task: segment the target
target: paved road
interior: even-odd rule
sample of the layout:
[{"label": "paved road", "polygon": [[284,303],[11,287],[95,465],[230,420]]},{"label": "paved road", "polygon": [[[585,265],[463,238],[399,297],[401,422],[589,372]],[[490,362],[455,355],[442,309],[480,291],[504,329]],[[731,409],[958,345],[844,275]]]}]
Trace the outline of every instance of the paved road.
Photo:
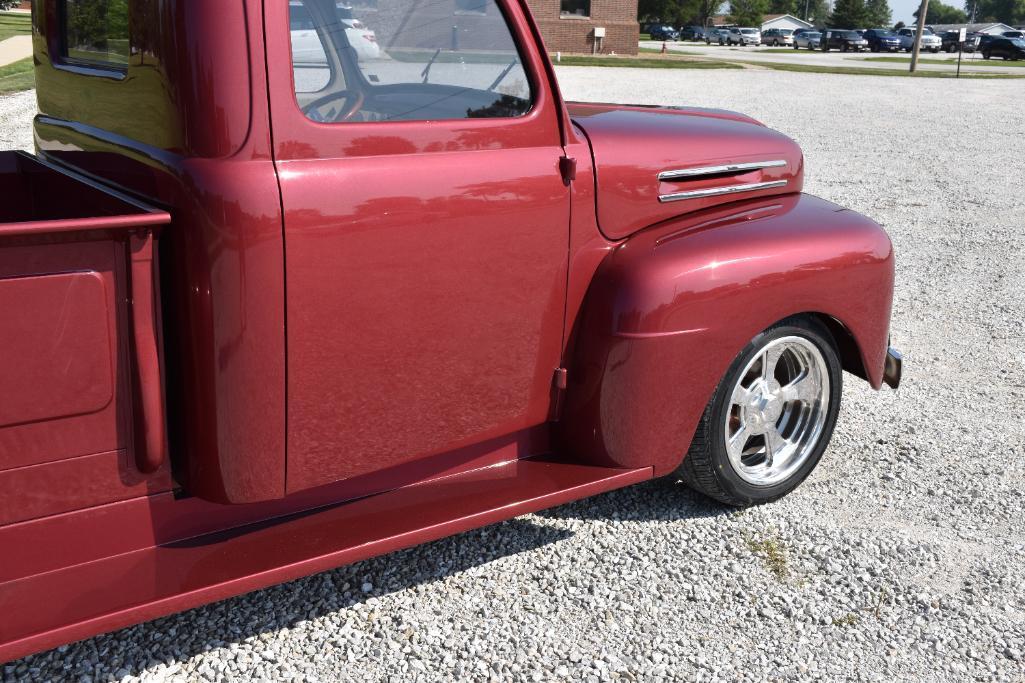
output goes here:
[{"label": "paved road", "polygon": [[[908,62],[899,63],[870,61],[871,58],[886,57],[910,58],[907,53],[850,53],[813,51],[804,49],[794,50],[788,48],[707,46],[703,43],[684,42],[670,43],[665,44],[669,52],[679,52],[720,59],[739,60],[755,63],[762,62],[777,62],[801,64],[811,64],[834,67],[865,67],[886,70],[908,70]],[[962,62],[962,73],[975,71],[981,72],[1025,75],[1025,62],[1018,62],[1021,66],[1003,66],[1001,59],[988,63],[978,54],[965,53]],[[920,70],[952,71],[956,68],[957,54],[927,53],[921,57],[928,60],[944,60],[948,64],[937,64],[923,63],[919,65]],[[640,48],[661,49],[662,41],[640,41]],[[992,66],[993,62],[1002,66]]]}]

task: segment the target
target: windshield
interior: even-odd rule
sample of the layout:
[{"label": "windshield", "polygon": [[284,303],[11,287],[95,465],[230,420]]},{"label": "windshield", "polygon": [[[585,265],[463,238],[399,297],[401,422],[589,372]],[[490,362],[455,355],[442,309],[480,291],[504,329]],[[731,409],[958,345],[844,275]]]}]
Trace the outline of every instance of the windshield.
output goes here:
[{"label": "windshield", "polygon": [[778,31],[780,35],[791,35],[794,31],[790,29],[782,29]]},{"label": "windshield", "polygon": [[880,31],[876,30],[878,31],[874,31],[874,35],[880,38],[895,38],[896,36],[892,32],[886,31]]},{"label": "windshield", "polygon": [[758,32],[754,29],[741,29],[741,33],[745,34],[746,35],[751,35],[756,33]]},{"label": "windshield", "polygon": [[839,34],[844,38],[850,40],[856,40],[862,37],[854,31],[846,31]]}]

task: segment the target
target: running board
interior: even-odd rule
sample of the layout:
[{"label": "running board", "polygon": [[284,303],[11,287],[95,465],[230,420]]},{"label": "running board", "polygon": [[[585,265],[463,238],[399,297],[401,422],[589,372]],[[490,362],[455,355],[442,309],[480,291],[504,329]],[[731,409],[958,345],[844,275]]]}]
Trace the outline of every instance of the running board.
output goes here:
[{"label": "running board", "polygon": [[652,468],[620,469],[582,465],[546,456],[518,460],[406,487],[386,493],[171,544],[155,546],[49,572],[0,583],[0,604],[5,618],[0,620],[0,663],[89,636],[113,630],[269,586],[628,485],[652,478]]}]

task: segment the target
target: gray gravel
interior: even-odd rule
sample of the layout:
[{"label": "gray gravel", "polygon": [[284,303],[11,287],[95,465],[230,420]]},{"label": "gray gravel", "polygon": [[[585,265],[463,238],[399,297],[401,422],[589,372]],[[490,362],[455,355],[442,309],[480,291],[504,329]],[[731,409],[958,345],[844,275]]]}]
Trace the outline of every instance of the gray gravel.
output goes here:
[{"label": "gray gravel", "polygon": [[906,352],[905,386],[878,394],[849,378],[838,431],[820,467],[798,491],[777,504],[741,512],[727,510],[667,481],[649,483],[177,615],[23,660],[4,669],[4,679],[287,680],[872,680],[1025,680],[1025,505],[1025,399],[1022,340],[1025,309],[1023,95],[1021,82],[940,81],[748,71],[660,71],[560,68],[563,87],[570,98],[726,107],[748,112],[799,140],[807,154],[807,190],[871,215],[888,227],[899,255],[893,341]]}]

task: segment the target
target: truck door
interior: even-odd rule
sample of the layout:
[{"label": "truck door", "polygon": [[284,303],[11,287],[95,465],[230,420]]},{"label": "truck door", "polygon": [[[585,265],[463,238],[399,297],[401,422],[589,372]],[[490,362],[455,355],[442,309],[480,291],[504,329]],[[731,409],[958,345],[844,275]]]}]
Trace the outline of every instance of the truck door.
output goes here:
[{"label": "truck door", "polygon": [[[334,0],[277,0],[265,4],[271,115],[284,218],[287,330],[287,491],[292,492],[328,482],[376,473],[377,489],[383,473],[397,484],[410,464],[426,474],[439,454],[516,433],[547,420],[553,373],[560,360],[565,297],[570,197],[558,170],[561,152],[557,105],[545,81],[541,63],[521,9],[505,0],[379,0],[366,10],[350,10],[381,48],[377,60],[356,55]],[[320,47],[310,48],[311,27]]]}]

